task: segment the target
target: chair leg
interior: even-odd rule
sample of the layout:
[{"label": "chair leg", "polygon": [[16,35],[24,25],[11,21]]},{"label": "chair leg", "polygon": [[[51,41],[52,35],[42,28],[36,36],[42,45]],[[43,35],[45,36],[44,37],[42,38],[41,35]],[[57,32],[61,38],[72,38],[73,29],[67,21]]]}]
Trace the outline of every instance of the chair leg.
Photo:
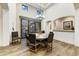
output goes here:
[{"label": "chair leg", "polygon": [[48,43],[47,49],[47,53],[49,51],[52,51],[52,43]]},{"label": "chair leg", "polygon": [[35,53],[36,51],[36,45],[35,47]]},{"label": "chair leg", "polygon": [[[30,52],[31,51],[35,53],[37,52],[37,47],[36,46],[32,46],[34,47],[30,48]],[[35,49],[32,49],[33,48]]]},{"label": "chair leg", "polygon": [[37,50],[37,46],[35,46],[35,50],[34,50],[36,54]]},{"label": "chair leg", "polygon": [[49,45],[49,44],[47,44],[47,51],[48,53]]},{"label": "chair leg", "polygon": [[52,49],[52,42],[51,44],[51,51]]}]

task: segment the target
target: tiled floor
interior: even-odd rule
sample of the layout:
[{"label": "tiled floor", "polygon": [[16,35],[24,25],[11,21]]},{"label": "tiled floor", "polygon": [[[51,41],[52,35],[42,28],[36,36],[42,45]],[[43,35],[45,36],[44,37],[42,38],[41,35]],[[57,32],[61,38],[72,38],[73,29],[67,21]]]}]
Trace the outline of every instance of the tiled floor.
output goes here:
[{"label": "tiled floor", "polygon": [[[67,44],[56,40],[55,39],[53,44],[53,50],[49,52],[46,52],[46,49],[41,49],[39,51],[37,51],[37,53],[31,52],[31,51],[29,51],[28,47],[25,45],[25,47],[24,47],[24,44],[10,45],[9,47],[0,48],[0,55],[2,55],[2,56],[7,56],[7,55],[10,55],[10,56],[74,56],[74,55],[79,55],[79,48],[69,44]],[[22,45],[23,45],[23,48]],[[25,43],[26,44],[26,43]]]}]

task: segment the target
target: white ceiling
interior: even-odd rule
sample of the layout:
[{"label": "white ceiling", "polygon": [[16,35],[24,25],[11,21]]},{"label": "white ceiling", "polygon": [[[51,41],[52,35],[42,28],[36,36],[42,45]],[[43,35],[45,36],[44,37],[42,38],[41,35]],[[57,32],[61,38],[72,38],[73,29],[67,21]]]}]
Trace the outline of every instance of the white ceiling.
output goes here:
[{"label": "white ceiling", "polygon": [[30,3],[28,4],[37,9],[47,10],[46,9],[50,7],[53,3]]}]

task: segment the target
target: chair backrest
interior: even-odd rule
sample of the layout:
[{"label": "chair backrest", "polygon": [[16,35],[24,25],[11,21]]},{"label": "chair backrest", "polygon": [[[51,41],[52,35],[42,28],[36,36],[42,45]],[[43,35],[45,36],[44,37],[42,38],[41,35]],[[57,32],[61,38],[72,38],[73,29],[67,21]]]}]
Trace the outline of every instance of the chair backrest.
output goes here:
[{"label": "chair backrest", "polygon": [[36,35],[34,34],[29,34],[29,39],[30,43],[35,44],[36,39]]},{"label": "chair backrest", "polygon": [[17,37],[18,37],[18,32],[12,32],[12,38]]},{"label": "chair backrest", "polygon": [[42,33],[45,33],[45,31],[42,31]]},{"label": "chair backrest", "polygon": [[47,40],[49,44],[50,43],[53,41],[54,33],[52,32],[50,32]]}]

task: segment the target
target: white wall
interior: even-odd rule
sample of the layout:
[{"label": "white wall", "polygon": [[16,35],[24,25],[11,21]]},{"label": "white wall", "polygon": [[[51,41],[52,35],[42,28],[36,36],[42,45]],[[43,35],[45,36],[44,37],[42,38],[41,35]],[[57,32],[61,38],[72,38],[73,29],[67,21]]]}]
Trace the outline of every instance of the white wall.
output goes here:
[{"label": "white wall", "polygon": [[[0,46],[5,46],[9,45],[9,19],[8,8],[4,8],[4,7],[1,3],[0,6],[1,7],[0,10]],[[5,7],[9,6],[7,5],[6,3]]]},{"label": "white wall", "polygon": [[[64,4],[66,3],[61,3],[59,4],[55,4],[53,5],[45,11],[45,14],[44,14],[46,18],[44,18],[46,19],[42,21],[43,23],[42,22],[42,27],[43,29],[41,30],[45,30],[47,34],[49,33],[49,29],[48,25],[45,25],[48,23],[45,22],[44,24],[44,21],[50,21],[48,20],[54,21],[56,19],[61,17],[70,16],[74,16],[75,11],[74,8],[73,4],[69,3]],[[54,35],[55,33],[55,38],[53,39],[55,39],[68,43],[70,42],[72,44],[74,40],[74,33],[72,32],[73,33],[68,32],[70,33],[66,32],[59,32],[61,33],[57,32],[59,33],[55,32]],[[52,23],[52,32],[53,30],[53,22]],[[70,36],[68,36],[69,34]],[[43,25],[44,25],[44,26],[43,27]],[[72,35],[70,35],[70,34],[71,34]],[[57,38],[56,39],[56,37],[57,37]],[[61,40],[61,39],[62,39],[63,40]]]},{"label": "white wall", "polygon": [[9,44],[9,39],[10,41],[9,34],[9,14],[8,9],[3,9],[3,38],[2,42],[3,42],[2,46],[10,45]]},{"label": "white wall", "polygon": [[68,16],[74,16],[74,8],[73,4],[69,3],[58,3],[51,6],[51,7],[46,10],[45,14],[46,20],[54,20],[61,17]]},{"label": "white wall", "polygon": [[75,45],[74,44],[74,39],[75,41],[74,36],[75,33],[73,32],[54,32],[55,36],[54,34],[54,39],[57,40],[71,44]]},{"label": "white wall", "polygon": [[75,41],[75,46],[78,46],[79,48],[79,9],[77,9],[75,15],[75,38],[74,43]]},{"label": "white wall", "polygon": [[9,12],[9,22],[8,20],[9,24],[9,42],[8,43],[12,42],[11,41],[11,38],[12,26],[16,32],[16,22],[17,24],[16,19],[16,3],[10,3],[8,4]]},{"label": "white wall", "polygon": [[0,4],[0,45],[1,47],[3,36],[3,21],[2,18],[3,20],[2,16],[3,18],[2,13],[2,6]]},{"label": "white wall", "polygon": [[9,8],[9,21],[10,31],[12,31],[12,28],[13,26],[16,31],[16,3],[10,3],[8,4]]}]

